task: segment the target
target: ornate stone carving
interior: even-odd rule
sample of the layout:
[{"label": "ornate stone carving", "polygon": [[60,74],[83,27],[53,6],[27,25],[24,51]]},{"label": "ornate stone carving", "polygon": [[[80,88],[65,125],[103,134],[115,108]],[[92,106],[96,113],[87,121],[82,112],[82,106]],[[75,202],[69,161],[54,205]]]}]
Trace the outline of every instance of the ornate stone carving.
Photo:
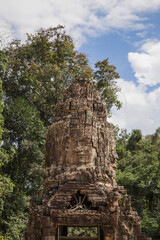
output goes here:
[{"label": "ornate stone carving", "polygon": [[90,79],[76,79],[64,93],[64,98],[63,102],[58,104],[54,123],[49,128],[46,143],[44,189],[31,200],[30,205],[28,228],[26,235],[26,240],[51,240],[58,239],[58,231],[65,232],[63,239],[69,239],[66,230],[58,230],[59,226],[97,226],[100,232],[97,239],[114,240],[150,240],[141,231],[139,218],[136,212],[132,211],[130,198],[123,187],[117,186],[115,175],[117,156],[115,149],[114,137],[111,125],[106,120],[106,109],[101,100],[100,95],[95,89]]}]

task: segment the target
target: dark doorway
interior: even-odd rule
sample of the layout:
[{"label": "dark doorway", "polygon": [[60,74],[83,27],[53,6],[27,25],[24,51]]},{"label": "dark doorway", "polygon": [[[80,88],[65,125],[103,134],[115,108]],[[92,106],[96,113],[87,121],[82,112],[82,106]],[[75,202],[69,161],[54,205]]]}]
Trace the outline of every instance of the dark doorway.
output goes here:
[{"label": "dark doorway", "polygon": [[57,240],[100,240],[100,229],[99,227],[91,226],[60,226],[58,227]]}]

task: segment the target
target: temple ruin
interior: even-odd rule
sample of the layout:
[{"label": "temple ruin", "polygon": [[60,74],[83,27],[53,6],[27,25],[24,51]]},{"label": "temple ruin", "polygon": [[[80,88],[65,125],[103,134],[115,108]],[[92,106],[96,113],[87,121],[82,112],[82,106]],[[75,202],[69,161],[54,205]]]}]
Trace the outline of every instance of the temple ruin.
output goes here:
[{"label": "temple ruin", "polygon": [[[141,231],[140,224],[140,220],[137,212],[133,211],[131,205],[131,200],[123,186],[118,186],[116,182],[115,176],[117,157],[115,146],[114,137],[111,125],[106,120],[107,116],[106,109],[101,100],[100,94],[95,89],[91,80],[87,79],[76,79],[64,93],[64,97],[63,102],[58,104],[54,123],[49,128],[46,143],[45,168],[45,173],[43,186],[43,190],[31,199],[30,206],[28,227],[25,240],[110,240],[151,240]],[[95,234],[73,234],[74,230],[81,231],[85,229],[89,230]]]}]

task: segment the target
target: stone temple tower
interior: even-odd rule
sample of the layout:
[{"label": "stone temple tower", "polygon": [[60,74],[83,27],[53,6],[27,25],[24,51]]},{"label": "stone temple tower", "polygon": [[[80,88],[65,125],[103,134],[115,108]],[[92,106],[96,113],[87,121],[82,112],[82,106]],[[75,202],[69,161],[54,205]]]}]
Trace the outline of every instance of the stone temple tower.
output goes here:
[{"label": "stone temple tower", "polygon": [[[30,205],[28,227],[25,239],[28,240],[105,240],[149,240],[152,238],[147,238],[140,228],[140,220],[136,212],[132,211],[130,197],[122,186],[117,186],[115,175],[117,156],[115,149],[114,137],[111,125],[106,120],[106,109],[102,102],[99,94],[95,89],[90,79],[76,79],[65,92],[63,102],[58,104],[54,123],[50,127],[48,131],[46,143],[45,168],[43,191],[39,193],[31,200]],[[75,234],[77,230],[82,232],[83,229],[85,234]],[[91,234],[86,234],[85,228],[89,230]]]}]

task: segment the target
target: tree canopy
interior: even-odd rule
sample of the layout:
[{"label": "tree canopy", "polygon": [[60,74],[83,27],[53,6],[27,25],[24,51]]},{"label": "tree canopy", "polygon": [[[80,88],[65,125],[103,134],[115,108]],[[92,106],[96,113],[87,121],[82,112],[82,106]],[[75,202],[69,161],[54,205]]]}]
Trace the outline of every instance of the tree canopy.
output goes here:
[{"label": "tree canopy", "polygon": [[141,131],[138,129],[133,130],[129,136],[125,130],[121,131],[121,133],[117,140],[117,147],[116,147],[119,158],[118,163],[117,176],[117,180],[119,185],[124,185],[128,192],[132,197],[132,205],[134,209],[138,212],[142,219],[141,224],[144,231],[151,237],[156,240],[160,239],[160,231],[159,233],[160,225],[160,140],[159,127],[154,134],[147,136],[143,137]]},{"label": "tree canopy", "polygon": [[[118,94],[120,90],[116,81],[119,77],[115,66],[109,63],[109,58],[97,62],[94,69],[92,69],[85,54],[78,52],[75,48],[72,38],[67,34],[61,25],[55,28],[41,29],[34,34],[27,34],[27,40],[23,43],[17,39],[12,42],[8,46],[0,52],[0,239],[15,240],[23,239],[27,221],[28,204],[31,196],[42,188],[42,182],[44,170],[44,153],[45,139],[47,128],[54,120],[55,108],[57,103],[62,100],[63,94],[63,90],[70,84],[73,79],[80,77],[88,77],[92,79],[95,86],[99,91],[109,114],[113,105],[120,109],[121,103],[118,98]],[[138,211],[142,219],[142,226],[144,231],[155,240],[160,238],[159,228],[160,218],[160,128],[154,134],[144,137],[139,129],[133,130],[131,134],[127,134],[127,130],[123,129],[118,134],[116,147],[119,158],[118,162],[117,179],[119,185],[124,185],[128,191],[132,196],[133,208]]]},{"label": "tree canopy", "polygon": [[[63,94],[63,90],[70,84],[73,79],[80,77],[87,77],[93,79],[95,87],[100,91],[104,102],[110,112],[112,106],[120,107],[120,103],[117,95],[120,90],[117,85],[115,79],[119,79],[119,75],[116,71],[115,66],[109,64],[108,58],[95,64],[95,70],[92,69],[85,54],[78,52],[75,48],[72,38],[67,34],[61,25],[55,28],[41,29],[34,34],[27,34],[27,40],[23,43],[17,39],[12,42],[3,50],[1,57],[0,66],[3,66],[1,70],[1,76],[3,87],[3,92],[0,84],[0,88],[1,100],[3,95],[4,102],[0,109],[1,133],[3,132],[3,141],[1,141],[1,152],[7,153],[5,163],[2,167],[3,176],[8,175],[8,185],[12,184],[12,191],[9,187],[10,194],[6,195],[2,211],[0,223],[0,231],[8,240],[17,240],[23,238],[27,220],[28,203],[31,196],[41,189],[44,170],[44,150],[47,127],[54,121],[55,108],[57,103],[62,100]],[[4,72],[4,62],[6,67]]]},{"label": "tree canopy", "polygon": [[95,85],[97,89],[101,93],[101,97],[105,104],[108,110],[109,113],[111,109],[114,104],[119,110],[121,108],[122,104],[119,100],[117,96],[117,93],[120,92],[120,89],[117,84],[116,79],[120,78],[120,77],[119,73],[116,72],[116,68],[114,65],[110,65],[109,62],[109,58],[106,59],[102,61],[99,61],[95,64],[96,70],[94,73],[94,77]]},{"label": "tree canopy", "polygon": [[[9,157],[7,153],[3,147],[2,149],[2,143],[3,145],[2,139],[2,135],[4,131],[4,119],[2,114],[3,110],[3,94],[1,77],[2,77],[5,71],[7,60],[7,59],[3,51],[0,51],[0,225],[2,222],[2,217],[5,201],[7,197],[8,196],[9,196],[13,189],[14,184],[12,182],[9,176],[3,172],[2,167],[3,167],[8,163],[9,159]],[[0,230],[0,238],[4,237],[3,236]]]}]

